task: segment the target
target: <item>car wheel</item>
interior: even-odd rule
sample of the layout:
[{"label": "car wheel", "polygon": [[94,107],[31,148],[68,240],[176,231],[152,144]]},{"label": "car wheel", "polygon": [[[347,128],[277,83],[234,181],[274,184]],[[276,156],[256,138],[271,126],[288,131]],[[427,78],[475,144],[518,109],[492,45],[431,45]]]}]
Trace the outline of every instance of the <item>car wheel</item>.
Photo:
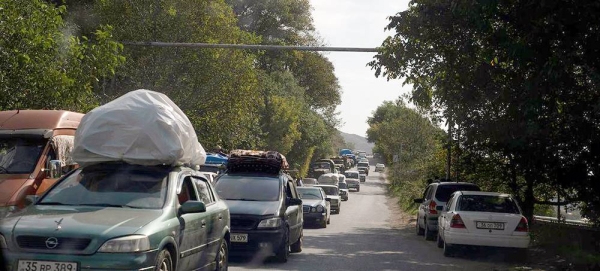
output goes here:
[{"label": "car wheel", "polygon": [[296,242],[291,245],[291,249],[290,249],[292,253],[298,253],[302,251],[303,235],[302,231],[300,237]]},{"label": "car wheel", "polygon": [[327,224],[327,220],[324,220],[320,222],[320,227],[322,228],[326,228],[328,223]]},{"label": "car wheel", "polygon": [[443,248],[444,244],[443,246],[443,242],[441,237],[438,231],[437,240],[437,247],[439,248]]},{"label": "car wheel", "polygon": [[165,249],[163,249],[158,255],[157,257],[155,270],[160,271],[172,271],[173,269],[173,264],[172,257],[169,251]]},{"label": "car wheel", "polygon": [[327,224],[330,224],[331,223],[330,218],[329,216],[327,219]]},{"label": "car wheel", "polygon": [[357,187],[356,192],[359,192],[360,190],[360,188],[358,188]]},{"label": "car wheel", "polygon": [[423,228],[421,228],[419,224],[419,220],[417,216],[416,227],[416,234],[419,235],[419,236],[424,234],[424,232]]},{"label": "car wheel", "polygon": [[285,235],[285,239],[284,241],[278,250],[275,257],[277,261],[283,263],[287,262],[290,252],[289,230],[287,230]]},{"label": "car wheel", "polygon": [[229,254],[228,243],[226,240],[222,240],[221,243],[220,247],[215,260],[216,264],[215,271],[227,271],[228,269],[228,260]]},{"label": "car wheel", "polygon": [[447,257],[449,257],[453,256],[455,252],[455,248],[451,245],[443,241],[443,255]]},{"label": "car wheel", "polygon": [[429,229],[429,227],[426,222],[425,224],[424,231],[424,236],[425,240],[432,241],[430,240],[434,240],[434,236],[433,232]]}]

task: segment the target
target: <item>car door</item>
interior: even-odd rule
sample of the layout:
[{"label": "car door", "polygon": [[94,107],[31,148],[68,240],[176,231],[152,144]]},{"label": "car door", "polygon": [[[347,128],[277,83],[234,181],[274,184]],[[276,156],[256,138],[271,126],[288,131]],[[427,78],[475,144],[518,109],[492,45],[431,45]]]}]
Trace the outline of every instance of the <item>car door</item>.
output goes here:
[{"label": "car door", "polygon": [[430,186],[432,185],[428,186],[423,195],[423,202],[420,204],[418,212],[418,221],[419,225],[423,228],[425,227],[426,219],[426,214],[428,211],[428,207],[429,201],[431,198],[432,186]]},{"label": "car door", "polygon": [[[303,216],[301,206],[289,206],[288,207],[286,203],[286,215],[290,228],[290,242],[293,243],[299,238],[302,233]],[[300,198],[298,194],[293,181],[287,178],[287,184],[285,188],[286,197],[292,199],[298,199]]]},{"label": "car door", "polygon": [[222,236],[223,229],[225,228],[229,215],[225,206],[219,202],[210,183],[210,181],[202,177],[192,176],[195,185],[198,192],[199,199],[206,205],[206,218],[200,222],[205,228],[207,237],[206,248],[203,253],[201,262],[204,265],[211,263],[216,257]]},{"label": "car door", "polygon": [[[177,239],[179,246],[179,257],[178,270],[191,270],[199,268],[202,264],[201,262],[203,254],[205,251],[208,240],[207,232],[205,224],[208,219],[208,212],[182,214],[178,211],[178,219],[180,223],[180,233]],[[197,190],[190,173],[181,175],[177,190],[178,208],[187,201],[195,200],[199,201]]]}]

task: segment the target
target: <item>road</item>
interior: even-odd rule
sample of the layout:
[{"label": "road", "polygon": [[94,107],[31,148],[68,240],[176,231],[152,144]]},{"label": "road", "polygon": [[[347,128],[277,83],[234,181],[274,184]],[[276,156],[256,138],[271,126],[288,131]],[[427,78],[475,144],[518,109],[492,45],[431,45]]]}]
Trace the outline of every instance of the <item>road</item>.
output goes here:
[{"label": "road", "polygon": [[445,258],[435,242],[424,240],[422,236],[416,236],[411,225],[399,225],[393,215],[400,215],[398,208],[393,206],[395,201],[391,200],[386,196],[385,181],[380,174],[373,172],[373,167],[366,183],[362,183],[360,192],[351,192],[349,201],[342,202],[340,215],[332,215],[331,223],[325,230],[307,226],[304,230],[304,244],[302,253],[291,254],[289,261],[283,264],[263,261],[259,259],[231,259],[230,270],[312,270],[416,270],[420,271],[461,270],[477,271],[482,270],[502,270],[505,265],[499,257],[477,256],[473,259],[465,255],[461,258]]}]

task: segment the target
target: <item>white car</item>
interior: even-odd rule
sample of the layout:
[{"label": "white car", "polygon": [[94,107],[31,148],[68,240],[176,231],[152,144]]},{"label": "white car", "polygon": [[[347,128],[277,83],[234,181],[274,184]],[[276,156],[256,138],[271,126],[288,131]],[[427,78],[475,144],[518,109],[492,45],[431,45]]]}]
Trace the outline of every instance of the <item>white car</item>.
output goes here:
[{"label": "white car", "polygon": [[377,163],[379,164],[376,164],[375,168],[375,172],[383,172],[385,169],[385,165],[381,163]]},{"label": "white car", "polygon": [[443,248],[445,256],[453,256],[456,246],[463,245],[516,248],[521,250],[525,256],[530,242],[528,221],[522,214],[521,209],[511,195],[502,193],[473,191],[458,191],[453,193],[445,207],[438,206],[438,211],[444,211],[438,218],[438,247]]}]

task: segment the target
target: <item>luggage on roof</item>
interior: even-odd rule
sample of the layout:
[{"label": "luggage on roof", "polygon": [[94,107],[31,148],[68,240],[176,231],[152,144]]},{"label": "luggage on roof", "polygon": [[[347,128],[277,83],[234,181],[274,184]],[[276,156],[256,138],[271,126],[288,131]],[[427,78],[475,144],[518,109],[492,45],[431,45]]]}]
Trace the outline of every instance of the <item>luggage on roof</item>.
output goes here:
[{"label": "luggage on roof", "polygon": [[276,174],[283,170],[288,169],[289,167],[285,156],[278,152],[274,151],[239,150],[235,150],[230,153],[227,165],[228,172],[232,173],[251,172],[261,173]]}]

